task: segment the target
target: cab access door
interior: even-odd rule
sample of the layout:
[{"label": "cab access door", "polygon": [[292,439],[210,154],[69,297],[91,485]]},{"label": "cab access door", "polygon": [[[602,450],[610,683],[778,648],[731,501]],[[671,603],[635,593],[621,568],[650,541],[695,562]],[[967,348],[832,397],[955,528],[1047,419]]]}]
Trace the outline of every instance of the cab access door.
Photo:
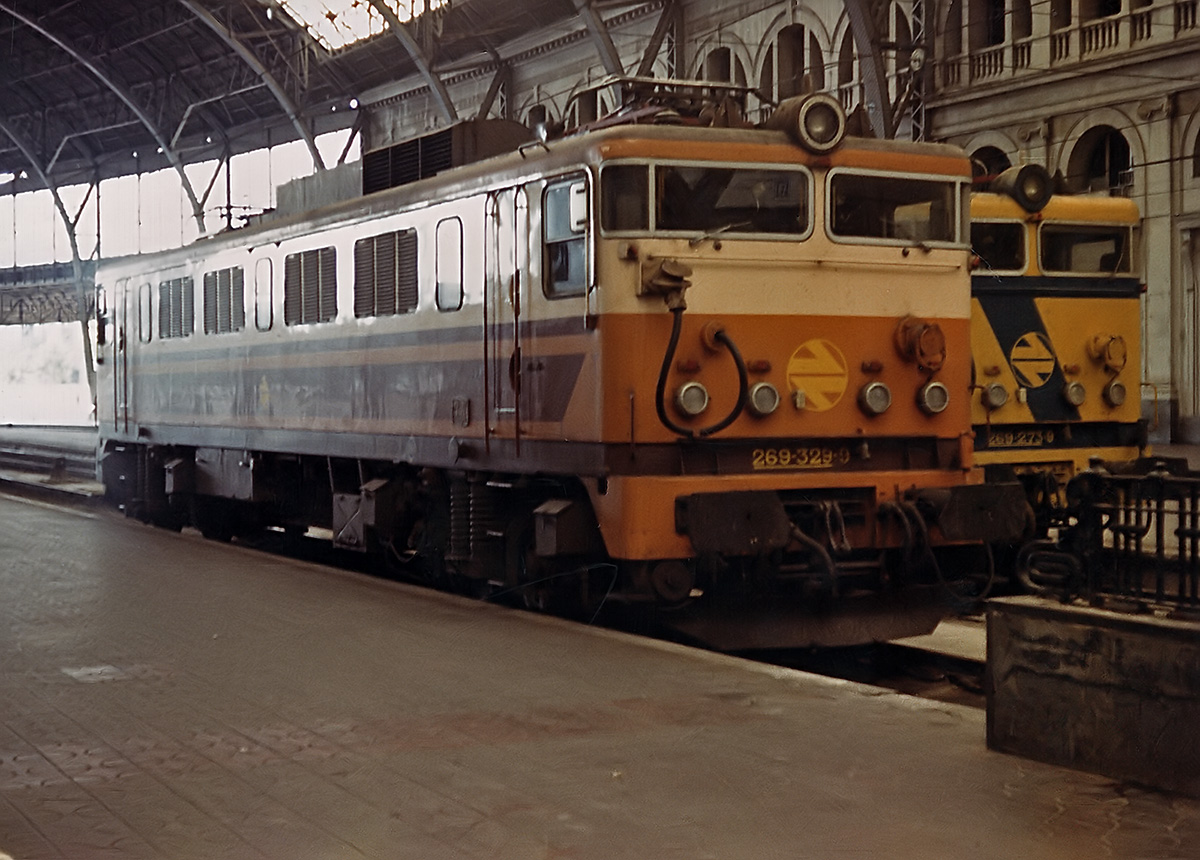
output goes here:
[{"label": "cab access door", "polygon": [[490,193],[488,198],[485,253],[486,281],[484,316],[486,355],[487,443],[489,453],[497,458],[520,455],[523,320],[522,305],[527,299],[529,215],[528,201],[524,189],[504,189]]}]

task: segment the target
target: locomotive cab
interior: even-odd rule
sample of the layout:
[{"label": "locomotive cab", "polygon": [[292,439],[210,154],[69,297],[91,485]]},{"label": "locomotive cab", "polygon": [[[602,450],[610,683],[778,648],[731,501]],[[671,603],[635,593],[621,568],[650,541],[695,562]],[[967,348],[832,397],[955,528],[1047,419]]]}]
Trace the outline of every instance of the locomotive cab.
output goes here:
[{"label": "locomotive cab", "polygon": [[975,426],[975,459],[992,479],[1018,478],[1025,484],[1042,533],[1066,513],[1065,483],[1095,460],[1126,461],[1135,459],[1146,451],[1146,429],[1139,398],[1141,345],[1140,304],[1142,289],[1137,239],[1138,211],[1132,200],[1058,192],[1044,168],[1027,165],[1012,169],[972,197],[972,347],[974,358],[972,421]]}]

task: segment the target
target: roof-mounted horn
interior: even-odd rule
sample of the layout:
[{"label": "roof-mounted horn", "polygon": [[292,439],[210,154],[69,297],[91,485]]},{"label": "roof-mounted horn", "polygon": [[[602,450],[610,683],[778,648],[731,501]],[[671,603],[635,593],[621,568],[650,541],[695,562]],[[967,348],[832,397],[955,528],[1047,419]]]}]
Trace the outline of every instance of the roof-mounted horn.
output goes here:
[{"label": "roof-mounted horn", "polygon": [[800,146],[815,154],[822,154],[832,151],[841,143],[847,132],[847,117],[839,100],[826,93],[815,93],[786,99],[779,105],[763,125],[764,128],[786,131]]}]

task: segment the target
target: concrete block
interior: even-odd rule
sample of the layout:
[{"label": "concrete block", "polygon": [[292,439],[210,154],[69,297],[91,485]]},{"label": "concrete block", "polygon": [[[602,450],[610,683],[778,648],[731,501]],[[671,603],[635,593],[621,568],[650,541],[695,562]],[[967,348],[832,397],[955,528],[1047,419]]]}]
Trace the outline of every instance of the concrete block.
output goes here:
[{"label": "concrete block", "polygon": [[987,618],[987,745],[992,749],[1155,788],[1200,797],[1200,624],[1063,604],[1041,598],[1019,597],[989,600]]}]

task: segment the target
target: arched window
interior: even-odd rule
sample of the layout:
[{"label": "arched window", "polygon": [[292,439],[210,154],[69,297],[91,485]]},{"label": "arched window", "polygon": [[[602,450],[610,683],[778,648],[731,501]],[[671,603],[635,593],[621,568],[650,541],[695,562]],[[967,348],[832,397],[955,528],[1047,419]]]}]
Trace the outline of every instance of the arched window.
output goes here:
[{"label": "arched window", "polygon": [[1192,177],[1200,179],[1200,135],[1198,135],[1193,145],[1192,166]]},{"label": "arched window", "polygon": [[1111,194],[1125,194],[1132,183],[1131,151],[1128,142],[1121,132],[1109,126],[1099,126],[1086,132],[1075,146],[1068,163],[1068,180],[1073,190],[1082,191],[1107,191]]},{"label": "arched window", "polygon": [[1012,166],[1007,154],[998,148],[991,146],[985,146],[975,151],[971,156],[973,177],[978,178],[986,176],[995,176]]},{"label": "arched window", "polygon": [[727,82],[742,86],[746,85],[746,76],[744,67],[739,58],[735,56],[730,48],[720,47],[712,50],[704,60],[702,76],[705,80]]},{"label": "arched window", "polygon": [[781,30],[776,42],[778,62],[778,96],[781,100],[799,94],[802,90],[804,76],[806,72],[805,54],[806,30],[803,25],[793,24]]},{"label": "arched window", "polygon": [[774,44],[768,46],[759,80],[760,91],[773,97],[779,101],[800,94],[803,90],[806,76],[813,92],[823,91],[825,84],[824,62],[820,45],[816,37],[803,26],[798,24],[787,26],[781,30]]},{"label": "arched window", "polygon": [[855,73],[855,56],[853,38],[848,30],[843,39],[839,50],[837,72],[837,86],[842,103],[849,111],[861,101],[854,87]]}]

